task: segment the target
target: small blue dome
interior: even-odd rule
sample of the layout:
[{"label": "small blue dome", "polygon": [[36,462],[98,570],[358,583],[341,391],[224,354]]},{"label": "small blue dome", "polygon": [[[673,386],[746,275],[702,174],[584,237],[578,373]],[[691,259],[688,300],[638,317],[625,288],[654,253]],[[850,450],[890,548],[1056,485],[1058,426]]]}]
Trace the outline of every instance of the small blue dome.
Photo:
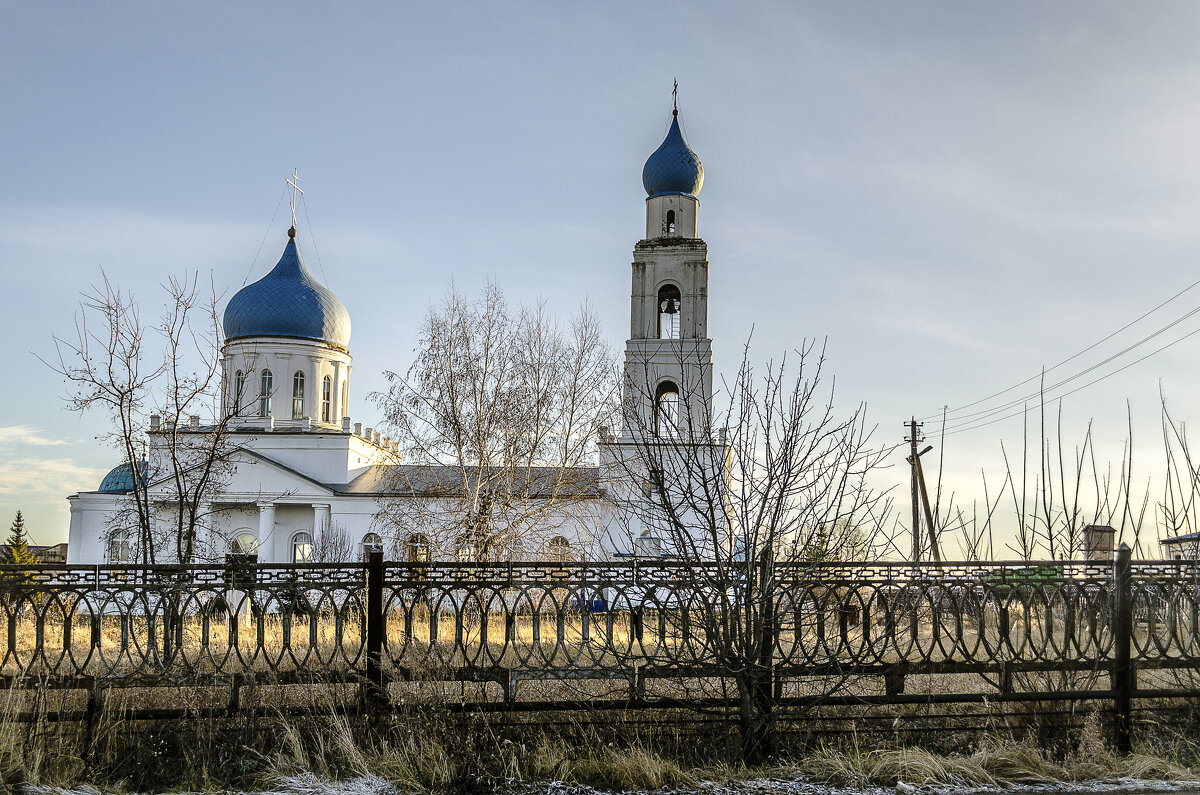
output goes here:
[{"label": "small blue dome", "polygon": [[288,230],[290,237],[279,263],[267,275],[237,292],[229,302],[224,313],[223,329],[227,341],[251,337],[289,337],[322,341],[348,351],[351,329],[350,317],[344,305],[338,297],[319,283],[308,271],[299,255],[292,230]]},{"label": "small blue dome", "polygon": [[[117,494],[124,494],[132,491],[135,485],[131,467],[129,463],[123,463],[112,469],[103,479],[98,489],[98,493]],[[139,463],[139,477],[144,481],[148,474],[148,462],[143,458]]]},{"label": "small blue dome", "polygon": [[695,197],[701,190],[704,178],[703,166],[695,153],[685,141],[680,129],[676,110],[668,133],[662,144],[646,161],[642,177],[644,187],[650,197],[662,195],[681,194]]}]

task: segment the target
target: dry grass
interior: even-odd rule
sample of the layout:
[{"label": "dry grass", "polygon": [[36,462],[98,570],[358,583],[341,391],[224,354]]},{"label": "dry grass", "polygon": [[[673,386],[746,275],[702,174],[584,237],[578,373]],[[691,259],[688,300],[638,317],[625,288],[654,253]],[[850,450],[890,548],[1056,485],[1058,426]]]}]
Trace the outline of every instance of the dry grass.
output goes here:
[{"label": "dry grass", "polygon": [[[750,770],[739,767],[729,746],[716,737],[700,741],[693,735],[675,735],[667,714],[658,730],[625,728],[617,714],[609,726],[578,723],[546,728],[535,715],[520,724],[450,716],[436,709],[421,708],[402,716],[369,721],[337,715],[306,719],[272,715],[254,722],[236,720],[135,726],[114,711],[100,718],[89,743],[82,726],[15,723],[9,714],[0,714],[0,779],[11,785],[22,782],[76,787],[82,784],[141,791],[268,788],[282,779],[309,776],[324,781],[373,776],[394,783],[405,792],[452,792],[496,782],[559,780],[616,789],[654,789],[703,781],[780,774],[779,768]],[[1200,781],[1192,766],[1200,757],[1200,746],[1181,738],[1160,738],[1123,760],[1107,750],[1094,717],[1073,734],[1067,751],[1054,757],[1028,735],[1015,741],[996,734],[969,753],[941,754],[919,747],[886,747],[887,738],[873,737],[869,750],[853,740],[841,746],[784,749],[793,760],[784,773],[839,785],[952,784],[991,786],[1130,777]],[[313,689],[312,702],[336,707],[345,695],[335,688]],[[49,693],[43,706],[55,706]]]},{"label": "dry grass", "polygon": [[1073,734],[1070,750],[1060,758],[1054,758],[1028,735],[1018,741],[995,736],[985,739],[981,747],[969,754],[938,754],[919,748],[876,749],[864,751],[855,743],[847,748],[824,748],[797,761],[794,771],[816,781],[849,786],[893,786],[900,782],[916,785],[961,785],[991,787],[1129,778],[1171,781],[1200,781],[1196,766],[1200,759],[1200,745],[1180,736],[1161,738],[1125,758],[1117,756],[1105,745],[1096,716],[1092,712],[1081,729]]},{"label": "dry grass", "polygon": [[694,783],[701,775],[699,771],[688,771],[676,761],[665,757],[645,747],[620,747],[609,744],[589,748],[571,747],[560,740],[543,738],[530,749],[518,748],[522,755],[512,766],[513,778],[532,780],[556,780],[600,786],[616,790],[657,789],[666,786]]}]

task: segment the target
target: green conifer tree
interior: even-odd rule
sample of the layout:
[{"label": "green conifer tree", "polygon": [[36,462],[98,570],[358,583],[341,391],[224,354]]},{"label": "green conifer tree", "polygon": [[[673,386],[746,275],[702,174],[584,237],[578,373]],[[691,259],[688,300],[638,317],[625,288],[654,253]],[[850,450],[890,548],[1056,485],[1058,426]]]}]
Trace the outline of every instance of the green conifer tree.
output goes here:
[{"label": "green conifer tree", "polygon": [[18,511],[10,529],[10,534],[6,542],[8,546],[0,556],[0,564],[27,566],[37,565],[38,560],[30,549],[24,521],[21,511]]}]

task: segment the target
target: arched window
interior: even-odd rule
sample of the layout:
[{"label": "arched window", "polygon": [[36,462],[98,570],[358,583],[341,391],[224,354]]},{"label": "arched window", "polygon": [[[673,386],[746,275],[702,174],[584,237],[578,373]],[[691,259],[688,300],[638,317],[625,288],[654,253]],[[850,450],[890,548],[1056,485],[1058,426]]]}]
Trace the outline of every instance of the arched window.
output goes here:
[{"label": "arched window", "polygon": [[426,535],[419,533],[414,533],[408,537],[405,545],[405,549],[407,558],[410,562],[427,562],[431,559],[429,539]]},{"label": "arched window", "polygon": [[292,419],[301,419],[304,415],[304,390],[305,376],[302,371],[296,371],[293,377]]},{"label": "arched window", "polygon": [[677,385],[670,381],[664,381],[657,387],[655,401],[654,432],[657,437],[674,438],[678,436],[679,426],[678,406],[679,398]]},{"label": "arched window", "polygon": [[556,535],[549,541],[548,545],[550,560],[560,562],[564,562],[570,559],[570,543],[564,536]]},{"label": "arched window", "polygon": [[232,413],[236,416],[240,414],[243,409],[243,403],[245,391],[245,374],[240,369],[235,372]]},{"label": "arched window", "polygon": [[271,396],[273,389],[273,377],[269,368],[262,371],[260,382],[259,417],[268,417],[271,413]]},{"label": "arched window", "polygon": [[234,554],[256,554],[258,550],[258,539],[255,533],[248,530],[239,530],[233,538],[231,544],[231,552]]},{"label": "arched window", "polygon": [[678,287],[672,284],[666,284],[659,290],[658,299],[658,339],[678,339],[680,335],[681,295]]},{"label": "arched window", "polygon": [[302,531],[294,535],[292,539],[292,563],[307,563],[312,561],[313,555],[313,541],[311,535],[307,532]]},{"label": "arched window", "polygon": [[460,562],[471,562],[477,560],[476,549],[469,535],[464,534],[458,536],[455,540],[455,551],[456,559]]},{"label": "arched window", "polygon": [[667,234],[674,234],[676,226],[676,214],[674,210],[668,210],[666,217],[666,230]]},{"label": "arched window", "polygon": [[361,546],[362,556],[365,561],[367,559],[371,550],[377,547],[382,549],[382,540],[381,536],[373,532],[366,533],[362,539]]},{"label": "arched window", "polygon": [[332,383],[331,377],[327,375],[323,377],[322,386],[321,418],[323,423],[327,423],[331,422],[331,405]]},{"label": "arched window", "polygon": [[110,537],[108,548],[108,561],[113,564],[120,563],[128,563],[133,561],[132,552],[131,535],[127,532],[119,532]]}]

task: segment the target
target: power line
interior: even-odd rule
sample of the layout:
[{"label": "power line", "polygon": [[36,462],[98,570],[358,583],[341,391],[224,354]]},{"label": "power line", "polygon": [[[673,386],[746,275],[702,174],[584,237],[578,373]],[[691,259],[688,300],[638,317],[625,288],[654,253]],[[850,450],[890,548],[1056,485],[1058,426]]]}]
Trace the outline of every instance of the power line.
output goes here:
[{"label": "power line", "polygon": [[[1200,327],[1189,332],[1183,336],[1154,350],[1139,358],[1122,366],[1115,370],[1054,398],[1055,400],[1059,400],[1118,374],[1123,371],[1199,333]],[[939,434],[940,437],[974,430],[1025,414],[1027,410],[1024,410],[976,424],[971,424],[951,429]]]},{"label": "power line", "polygon": [[313,229],[307,208],[307,200],[301,195],[301,202],[304,209],[305,216],[309,231],[309,239],[311,240],[313,248],[322,277],[322,283],[328,285],[329,281],[324,271]]},{"label": "power line", "polygon": [[[1057,369],[1087,353],[1122,333],[1188,292],[1200,285],[1199,279],[1113,332],[1085,348],[1035,375],[992,394],[950,410],[951,415],[988,401],[1012,391],[1031,382],[1044,378],[1045,374]],[[920,418],[926,420],[936,418],[939,414],[935,413]],[[1194,310],[1186,316],[1194,314]]]},{"label": "power line", "polygon": [[242,286],[246,285],[252,273],[263,248],[266,240],[269,235],[283,198],[286,194],[286,187],[281,193],[274,212],[258,248],[255,256],[243,280]]},{"label": "power line", "polygon": [[1102,360],[1049,386],[1042,386],[1036,391],[1017,399],[993,408],[960,416],[954,419],[961,425],[973,423],[1027,402],[1074,381],[1134,350],[1171,329],[1200,312],[1200,306],[1189,312]]}]

